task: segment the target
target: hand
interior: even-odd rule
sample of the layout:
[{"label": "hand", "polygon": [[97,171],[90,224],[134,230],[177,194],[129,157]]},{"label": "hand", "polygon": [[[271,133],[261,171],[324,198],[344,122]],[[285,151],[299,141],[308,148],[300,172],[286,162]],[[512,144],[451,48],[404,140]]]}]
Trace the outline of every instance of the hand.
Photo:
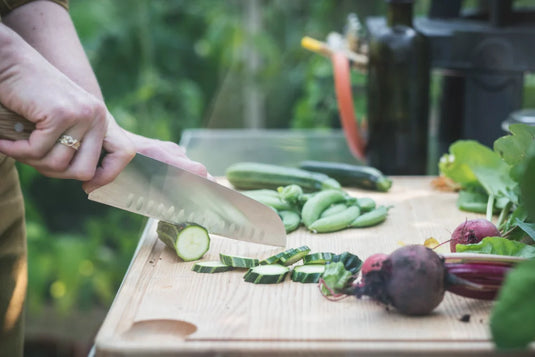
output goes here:
[{"label": "hand", "polygon": [[[74,179],[85,181],[91,179],[94,175],[108,125],[107,112],[104,103],[81,88],[53,66],[23,40],[5,26],[0,24],[0,100],[5,106],[35,123],[36,128],[27,140],[12,141],[0,140],[0,152],[12,157],[19,161],[34,167],[43,174],[50,177]],[[56,142],[64,133],[82,142],[78,151]]]}]

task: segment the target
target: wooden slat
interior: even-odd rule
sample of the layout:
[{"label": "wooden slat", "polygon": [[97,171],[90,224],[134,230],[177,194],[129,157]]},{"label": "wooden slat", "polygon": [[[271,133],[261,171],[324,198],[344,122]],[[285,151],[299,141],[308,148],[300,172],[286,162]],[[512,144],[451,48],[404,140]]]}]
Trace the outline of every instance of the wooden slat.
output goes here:
[{"label": "wooden slat", "polygon": [[[250,356],[255,355],[286,356],[299,354],[336,356],[351,353],[382,355],[451,355],[488,355],[494,352],[488,329],[489,312],[492,304],[447,294],[442,304],[430,316],[414,318],[406,317],[368,300],[358,300],[352,297],[336,302],[329,301],[322,297],[316,285],[295,283],[289,280],[277,285],[256,285],[243,282],[243,272],[238,270],[216,274],[201,274],[190,271],[193,263],[182,262],[156,238],[156,221],[149,221],[141,240],[141,244],[120,290],[96,339],[96,356],[137,355],[191,355],[197,353]],[[350,251],[363,259],[376,252],[390,252],[402,244],[421,243],[430,236],[444,242],[459,223],[479,215],[459,211],[455,206],[456,194],[431,190],[429,177],[396,177],[392,190],[386,194],[356,190],[348,190],[352,195],[373,197],[379,204],[393,205],[387,221],[373,228],[348,230],[327,234],[312,234],[302,228],[288,236],[288,247],[310,246],[313,252],[328,251],[336,253]],[[217,260],[220,252],[262,258],[272,255],[281,249],[212,236],[212,245],[203,260]],[[461,322],[461,316],[470,314],[470,322]]]}]

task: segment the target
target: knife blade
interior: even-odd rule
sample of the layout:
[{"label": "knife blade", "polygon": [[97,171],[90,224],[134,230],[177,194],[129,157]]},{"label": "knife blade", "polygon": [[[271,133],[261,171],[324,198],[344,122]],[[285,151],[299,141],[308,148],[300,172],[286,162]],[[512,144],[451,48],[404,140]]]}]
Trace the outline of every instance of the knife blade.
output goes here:
[{"label": "knife blade", "polygon": [[[88,199],[148,217],[173,223],[194,222],[206,228],[210,233],[242,241],[277,246],[286,246],[286,235],[283,223],[277,213],[272,209],[230,188],[177,167],[159,161],[137,153],[133,159],[112,182],[95,190],[88,195]],[[34,127],[33,123],[0,105],[0,138],[12,140],[23,140],[28,138]]]}]

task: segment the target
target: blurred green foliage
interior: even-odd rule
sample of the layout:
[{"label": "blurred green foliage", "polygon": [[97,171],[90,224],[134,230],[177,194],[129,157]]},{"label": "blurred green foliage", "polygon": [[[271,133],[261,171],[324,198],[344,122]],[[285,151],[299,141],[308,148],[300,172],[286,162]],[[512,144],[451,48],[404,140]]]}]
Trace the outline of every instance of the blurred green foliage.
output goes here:
[{"label": "blurred green foliage", "polygon": [[[376,1],[334,0],[261,0],[261,31],[252,35],[245,26],[247,0],[171,0],[161,1],[139,0],[71,0],[71,15],[99,81],[110,111],[124,128],[146,136],[179,142],[184,128],[240,128],[245,126],[243,86],[250,78],[247,68],[247,51],[255,51],[262,61],[252,79],[263,95],[265,103],[265,128],[330,128],[339,126],[330,60],[301,49],[300,40],[306,35],[323,41],[331,30],[341,32],[348,14],[355,11],[363,22],[365,17],[384,13],[384,3]],[[29,312],[36,312],[45,304],[52,304],[65,314],[74,308],[89,308],[96,305],[108,306],[116,293],[136,247],[147,219],[88,201],[78,182],[44,178],[29,167],[19,165],[20,173],[26,198],[29,254]],[[354,73],[357,115],[361,117],[365,114],[364,75]],[[430,1],[417,1],[416,13],[424,13]],[[526,82],[535,87],[531,78]],[[526,104],[535,105],[526,98]]]}]

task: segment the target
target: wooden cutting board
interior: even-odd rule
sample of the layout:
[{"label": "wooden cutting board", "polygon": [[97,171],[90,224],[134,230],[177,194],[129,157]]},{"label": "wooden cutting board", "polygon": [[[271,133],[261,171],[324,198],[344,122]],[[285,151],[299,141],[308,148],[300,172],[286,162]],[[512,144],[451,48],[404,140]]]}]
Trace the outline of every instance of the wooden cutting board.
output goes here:
[{"label": "wooden cutting board", "polygon": [[[156,238],[156,221],[149,220],[124,281],[96,338],[95,349],[97,356],[159,356],[166,355],[293,356],[297,355],[320,356],[372,355],[377,356],[406,355],[445,356],[454,355],[488,356],[494,352],[488,328],[491,303],[460,297],[447,293],[443,302],[431,315],[424,317],[406,317],[366,299],[359,300],[351,297],[335,302],[323,298],[316,284],[295,283],[288,278],[283,283],[271,285],[256,285],[242,281],[244,271],[238,270],[215,274],[201,274],[191,271],[193,263],[180,261],[173,252]],[[450,234],[459,223],[479,215],[459,211],[455,206],[457,194],[432,190],[430,177],[396,177],[391,192],[383,193],[347,189],[355,197],[372,197],[380,204],[393,205],[387,220],[379,226],[363,229],[353,229],[327,234],[313,234],[302,228],[288,236],[287,248],[308,245],[313,252],[328,251],[338,253],[348,251],[364,259],[375,252],[390,252],[403,244],[422,243],[431,236],[441,242],[449,239]],[[283,249],[247,243],[213,236],[210,250],[202,260],[217,260],[220,252],[263,259]]]}]

